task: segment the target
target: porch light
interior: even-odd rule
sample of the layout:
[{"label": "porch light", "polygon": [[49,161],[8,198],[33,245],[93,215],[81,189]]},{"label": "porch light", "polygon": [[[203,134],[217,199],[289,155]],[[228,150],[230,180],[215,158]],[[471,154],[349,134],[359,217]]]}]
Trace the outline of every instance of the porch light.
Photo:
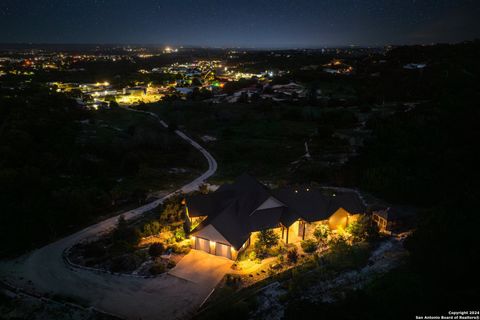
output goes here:
[{"label": "porch light", "polygon": [[195,236],[192,235],[190,238],[193,242],[195,240]]}]

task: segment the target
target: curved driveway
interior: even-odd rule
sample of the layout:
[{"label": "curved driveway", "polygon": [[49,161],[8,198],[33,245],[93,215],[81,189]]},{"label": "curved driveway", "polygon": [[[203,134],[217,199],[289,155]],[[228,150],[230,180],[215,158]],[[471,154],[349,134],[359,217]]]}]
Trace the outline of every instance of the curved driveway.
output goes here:
[{"label": "curved driveway", "polygon": [[[63,251],[84,239],[95,236],[112,228],[116,225],[119,216],[115,216],[73,234],[14,260],[0,262],[0,273],[1,279],[14,286],[33,292],[44,294],[55,294],[75,298],[101,311],[129,319],[175,319],[189,317],[210,293],[214,285],[201,285],[166,274],[153,278],[146,279],[138,277],[119,276],[73,268],[67,265],[62,258]],[[208,161],[209,167],[202,175],[177,191],[188,192],[197,188],[208,178],[215,173],[217,166],[215,159],[204,148],[180,131],[176,130],[176,134],[201,152]],[[140,215],[154,208],[163,202],[168,196],[135,209],[124,213],[125,219],[130,219]],[[149,112],[145,112],[156,118],[165,127],[169,127],[166,123],[159,119],[157,115]]]}]

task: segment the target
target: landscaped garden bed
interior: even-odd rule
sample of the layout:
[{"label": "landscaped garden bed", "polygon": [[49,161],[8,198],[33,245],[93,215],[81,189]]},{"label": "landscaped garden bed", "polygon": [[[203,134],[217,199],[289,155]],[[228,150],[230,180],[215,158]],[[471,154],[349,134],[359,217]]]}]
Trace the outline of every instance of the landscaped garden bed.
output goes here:
[{"label": "landscaped garden bed", "polygon": [[[378,230],[368,217],[362,215],[356,223],[352,223],[346,229],[333,232],[325,225],[319,225],[314,233],[315,238],[291,244],[286,245],[279,241],[275,242],[273,235],[261,235],[255,244],[240,255],[238,259],[232,267],[232,271],[226,275],[219,284],[207,303],[207,308],[220,304],[226,300],[231,299],[237,302],[249,294],[276,281],[280,283],[280,287],[289,294],[298,294],[298,290],[317,281],[329,279],[336,276],[341,272],[358,269],[367,265],[371,252],[379,242]],[[264,247],[266,242],[271,246]]]},{"label": "landscaped garden bed", "polygon": [[67,257],[69,262],[78,266],[114,273],[142,276],[152,276],[164,273],[176,265],[190,249],[190,242],[185,237],[183,213],[181,205],[181,196],[176,196],[166,201],[162,207],[157,209],[150,215],[134,221],[126,221],[123,217],[119,218],[116,228],[110,232],[92,241],[79,243],[70,249]]}]

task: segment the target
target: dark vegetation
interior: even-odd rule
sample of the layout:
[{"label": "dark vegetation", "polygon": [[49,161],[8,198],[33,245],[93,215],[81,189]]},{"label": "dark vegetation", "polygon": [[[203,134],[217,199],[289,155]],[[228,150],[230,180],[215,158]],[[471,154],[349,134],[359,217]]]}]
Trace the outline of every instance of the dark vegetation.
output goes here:
[{"label": "dark vegetation", "polygon": [[[94,221],[101,216],[145,202],[149,190],[169,189],[195,175],[203,164],[200,155],[174,135],[162,129],[156,121],[144,115],[118,109],[93,112],[80,109],[74,102],[61,95],[52,93],[45,88],[31,85],[13,95],[8,91],[2,92],[0,99],[0,200],[2,204],[0,219],[0,251],[2,255],[13,254],[45,243]],[[188,173],[176,176],[168,171],[172,167],[188,168]]]},{"label": "dark vegetation", "polygon": [[[366,289],[349,293],[345,299],[333,304],[312,304],[299,299],[289,302],[286,315],[286,319],[307,319],[319,314],[327,318],[344,319],[377,319],[383,317],[394,319],[404,319],[424,314],[440,315],[451,310],[471,310],[478,306],[479,292],[479,276],[475,266],[477,246],[472,237],[480,221],[475,200],[480,196],[478,164],[480,160],[476,148],[480,139],[480,132],[477,124],[480,119],[480,88],[479,84],[480,66],[477,56],[480,52],[480,44],[476,42],[453,46],[411,47],[395,49],[387,55],[389,65],[380,79],[364,85],[384,100],[429,100],[408,111],[399,111],[392,115],[371,121],[367,126],[373,130],[372,138],[360,152],[360,156],[352,161],[346,171],[348,181],[391,201],[415,204],[425,208],[420,216],[418,228],[406,242],[406,246],[410,253],[410,258],[406,265],[374,281]],[[428,62],[429,66],[426,70],[406,73],[393,68],[414,59]]]},{"label": "dark vegetation", "polygon": [[[301,298],[302,289],[297,291],[298,295],[282,301],[287,305],[285,319],[312,319],[321,314],[323,318],[348,319],[407,319],[419,315],[440,315],[452,310],[476,310],[480,296],[480,280],[476,266],[478,246],[474,239],[480,220],[476,206],[480,195],[478,166],[480,159],[476,151],[479,140],[480,102],[480,43],[477,41],[463,44],[396,48],[384,55],[370,56],[357,65],[357,74],[347,80],[338,77],[333,81],[339,85],[345,80],[345,86],[354,87],[354,100],[362,114],[375,114],[366,122],[366,128],[371,132],[363,147],[358,149],[358,156],[350,159],[345,166],[331,168],[326,171],[314,163],[307,163],[293,174],[302,182],[314,181],[359,187],[391,202],[415,205],[420,208],[417,228],[405,243],[409,256],[405,264],[373,281],[364,289],[346,293],[346,296],[331,304],[313,303]],[[328,121],[316,121],[322,135],[312,136],[312,140],[325,136],[330,137],[333,130],[341,126],[349,127],[353,123],[346,114],[340,116],[329,114]],[[361,252],[354,253],[343,243],[339,242],[333,253],[339,253],[341,257],[329,256],[340,269],[347,267],[349,259],[366,261],[367,255]],[[247,318],[249,309],[256,308],[254,300],[241,295],[234,306],[237,319]],[[249,134],[254,135],[255,127],[263,112],[272,114],[270,110],[277,111],[287,107],[274,104],[273,108],[257,112]],[[402,66],[410,62],[427,63],[427,68],[420,70],[406,70]],[[299,109],[315,110],[308,115],[321,114],[318,109],[325,110],[321,104],[312,104],[313,108],[304,105]],[[265,159],[274,165],[280,150]],[[348,106],[336,106],[336,112],[348,112]],[[365,230],[354,228],[353,233],[361,236]],[[344,120],[329,128],[329,121]],[[417,102],[415,106],[404,105],[403,102]],[[287,119],[293,122],[295,111]],[[296,138],[305,139],[305,131]],[[303,282],[303,289],[313,280]],[[306,120],[298,116],[298,124]]]},{"label": "dark vegetation", "polygon": [[[158,274],[173,267],[175,262],[170,259],[158,259],[163,253],[182,255],[188,253],[190,245],[182,242],[186,237],[184,229],[184,213],[180,203],[183,198],[179,196],[173,196],[154,210],[136,219],[126,221],[123,216],[119,217],[116,228],[112,231],[93,241],[75,245],[70,252],[70,260],[77,264],[103,270],[121,273],[130,273],[136,270],[145,262],[151,259],[149,273],[145,270],[140,270],[142,275]],[[153,242],[141,242],[151,236],[155,237]]]}]

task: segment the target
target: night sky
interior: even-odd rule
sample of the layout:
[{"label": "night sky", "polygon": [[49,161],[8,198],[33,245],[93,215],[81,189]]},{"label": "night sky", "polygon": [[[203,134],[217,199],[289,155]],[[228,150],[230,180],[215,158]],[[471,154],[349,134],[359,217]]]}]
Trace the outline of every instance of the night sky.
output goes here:
[{"label": "night sky", "polygon": [[0,43],[108,43],[182,45],[221,47],[321,47],[325,46],[402,44],[444,42],[455,42],[480,38],[480,0],[283,0],[134,0],[0,0]]}]

